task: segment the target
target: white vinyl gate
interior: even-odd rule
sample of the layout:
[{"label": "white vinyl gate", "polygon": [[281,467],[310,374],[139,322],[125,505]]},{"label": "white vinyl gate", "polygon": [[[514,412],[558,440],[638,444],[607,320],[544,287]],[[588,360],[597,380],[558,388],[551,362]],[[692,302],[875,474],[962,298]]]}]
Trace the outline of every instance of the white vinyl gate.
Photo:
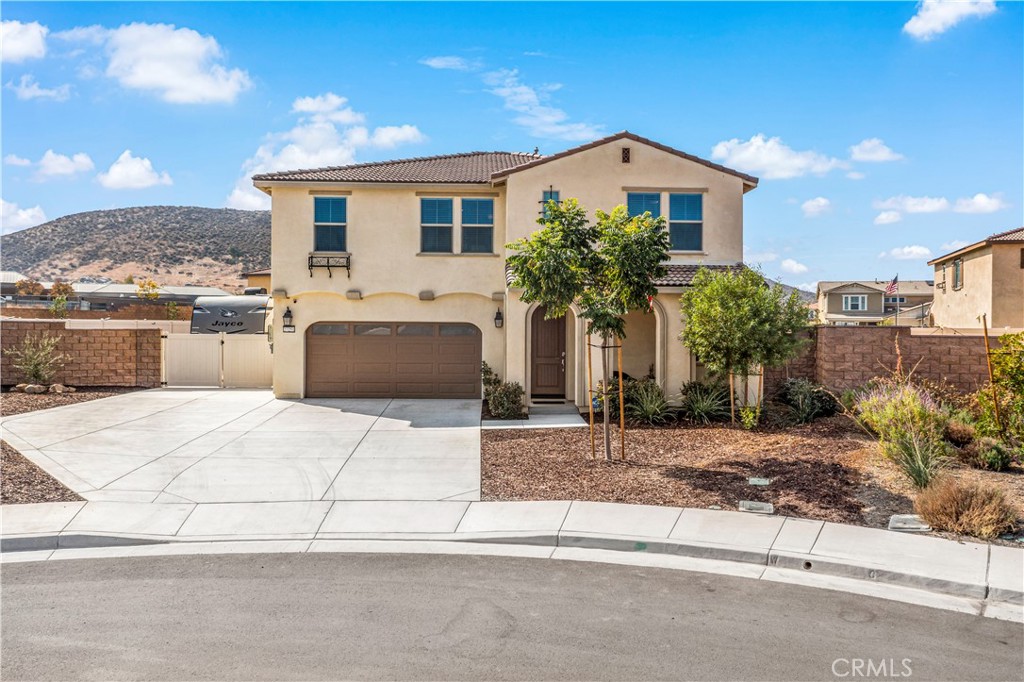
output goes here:
[{"label": "white vinyl gate", "polygon": [[272,357],[267,335],[244,334],[183,334],[171,333],[163,336],[163,383],[168,386],[194,386],[232,388],[265,388],[272,386]]}]

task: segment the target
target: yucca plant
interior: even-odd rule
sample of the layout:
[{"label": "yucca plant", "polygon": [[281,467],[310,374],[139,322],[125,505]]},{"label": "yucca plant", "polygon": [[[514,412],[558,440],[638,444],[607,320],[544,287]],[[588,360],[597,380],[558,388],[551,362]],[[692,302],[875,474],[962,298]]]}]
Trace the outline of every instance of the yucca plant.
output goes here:
[{"label": "yucca plant", "polygon": [[681,386],[680,403],[680,414],[686,419],[695,423],[707,425],[715,422],[727,420],[730,416],[728,391],[722,386],[695,381],[691,381]]},{"label": "yucca plant", "polygon": [[669,405],[660,386],[655,381],[647,379],[633,382],[631,389],[626,395],[626,415],[629,420],[634,423],[650,425],[659,425],[664,424],[672,420],[674,410]]}]

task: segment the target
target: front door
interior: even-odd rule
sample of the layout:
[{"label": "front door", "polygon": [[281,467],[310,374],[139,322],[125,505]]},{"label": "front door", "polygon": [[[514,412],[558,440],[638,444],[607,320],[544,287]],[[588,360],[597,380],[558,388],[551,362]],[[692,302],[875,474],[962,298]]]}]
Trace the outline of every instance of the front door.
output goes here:
[{"label": "front door", "polygon": [[565,363],[566,321],[564,316],[545,320],[545,307],[538,307],[533,314],[531,323],[532,331],[531,345],[532,365],[532,385],[531,396],[541,398],[565,398]]}]

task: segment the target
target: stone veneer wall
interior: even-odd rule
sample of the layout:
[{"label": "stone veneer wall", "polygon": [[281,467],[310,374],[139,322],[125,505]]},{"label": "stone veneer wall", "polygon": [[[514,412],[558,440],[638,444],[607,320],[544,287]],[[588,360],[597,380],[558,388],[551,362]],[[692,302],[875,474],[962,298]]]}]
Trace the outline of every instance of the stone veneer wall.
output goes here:
[{"label": "stone veneer wall", "polygon": [[[980,336],[936,335],[912,335],[909,329],[890,327],[865,327],[821,326],[810,331],[811,342],[800,356],[783,368],[767,371],[765,377],[765,391],[770,394],[786,378],[807,378],[837,391],[862,386],[873,378],[889,374],[897,365],[896,343],[898,338],[904,372],[913,371],[915,376],[938,382],[946,382],[965,392],[973,392],[982,386],[988,378],[984,339]],[[990,338],[993,348],[998,347],[998,340]]]},{"label": "stone veneer wall", "polygon": [[7,349],[18,346],[26,336],[48,334],[62,337],[58,349],[69,357],[64,366],[53,381],[76,387],[95,386],[156,387],[161,386],[161,329],[66,329],[63,321],[25,321],[8,319],[0,322],[0,383],[6,386],[21,383],[24,379],[13,367]]}]

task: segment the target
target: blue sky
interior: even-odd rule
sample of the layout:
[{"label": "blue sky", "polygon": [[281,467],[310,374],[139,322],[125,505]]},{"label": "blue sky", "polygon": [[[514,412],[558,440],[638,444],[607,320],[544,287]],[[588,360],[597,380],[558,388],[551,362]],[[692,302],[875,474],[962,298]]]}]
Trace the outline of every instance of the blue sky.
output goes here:
[{"label": "blue sky", "polygon": [[827,279],[929,277],[928,257],[1024,223],[1024,7],[1019,3],[973,0],[958,2],[593,4],[102,3],[3,3],[2,186],[4,233],[79,211],[148,204],[261,207],[246,177],[257,171],[488,149],[554,152],[624,129],[759,176],[762,183],[745,200],[746,259],[792,285]]}]

